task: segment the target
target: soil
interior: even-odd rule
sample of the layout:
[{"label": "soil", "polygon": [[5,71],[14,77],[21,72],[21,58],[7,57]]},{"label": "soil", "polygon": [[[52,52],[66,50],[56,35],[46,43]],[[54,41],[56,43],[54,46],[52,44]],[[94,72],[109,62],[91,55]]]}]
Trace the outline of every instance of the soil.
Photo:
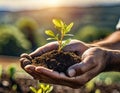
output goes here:
[{"label": "soil", "polygon": [[82,60],[81,59],[76,53],[72,52],[64,52],[62,51],[58,52],[57,50],[53,50],[53,51],[48,52],[40,56],[33,58],[32,63],[34,65],[38,66],[42,66],[46,67],[55,71],[61,72],[65,72],[63,73],[67,74],[66,71],[68,68],[69,67],[74,64],[77,63],[78,63]]}]

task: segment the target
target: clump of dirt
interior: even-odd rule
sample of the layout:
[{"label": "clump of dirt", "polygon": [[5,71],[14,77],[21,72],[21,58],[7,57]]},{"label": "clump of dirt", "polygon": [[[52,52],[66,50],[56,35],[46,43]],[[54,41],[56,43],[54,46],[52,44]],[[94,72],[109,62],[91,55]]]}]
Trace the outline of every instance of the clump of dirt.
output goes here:
[{"label": "clump of dirt", "polygon": [[57,50],[53,50],[53,51],[48,52],[40,56],[33,58],[32,63],[34,65],[38,66],[42,66],[46,67],[55,71],[62,72],[66,73],[66,71],[68,68],[69,67],[74,64],[77,63],[78,63],[82,60],[81,59],[76,53],[72,52],[66,52],[62,51],[58,52]]}]

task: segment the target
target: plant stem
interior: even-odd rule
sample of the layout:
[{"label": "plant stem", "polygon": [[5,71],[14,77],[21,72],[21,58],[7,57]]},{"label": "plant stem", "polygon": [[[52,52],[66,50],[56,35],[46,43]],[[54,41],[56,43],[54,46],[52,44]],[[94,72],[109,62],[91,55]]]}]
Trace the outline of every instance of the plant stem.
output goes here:
[{"label": "plant stem", "polygon": [[59,43],[59,46],[58,51],[60,52],[62,48],[62,43],[64,36],[64,29],[61,30],[61,35],[60,39],[58,43]]},{"label": "plant stem", "polygon": [[61,41],[59,39],[58,44],[59,44],[58,48],[58,52],[62,51],[61,50]]}]

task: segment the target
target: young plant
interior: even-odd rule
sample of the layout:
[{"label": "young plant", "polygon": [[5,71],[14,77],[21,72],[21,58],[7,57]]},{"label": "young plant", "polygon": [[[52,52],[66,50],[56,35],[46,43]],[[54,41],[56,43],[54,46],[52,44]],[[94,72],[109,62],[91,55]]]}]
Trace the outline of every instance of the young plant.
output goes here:
[{"label": "young plant", "polygon": [[8,66],[8,74],[9,74],[11,79],[14,79],[16,71],[16,68],[14,64],[12,64]]},{"label": "young plant", "polygon": [[69,31],[70,33],[71,28],[72,28],[74,23],[73,22],[68,25],[63,22],[62,20],[58,19],[53,19],[52,21],[55,26],[55,28],[59,31],[56,35],[52,30],[47,30],[46,29],[45,34],[51,37],[46,40],[56,40],[57,41],[59,46],[58,47],[58,51],[62,51],[60,50],[67,45],[71,40],[72,39],[68,39],[63,41],[64,37],[67,36],[74,36],[72,34],[68,34]]},{"label": "young plant", "polygon": [[40,89],[37,89],[31,86],[30,89],[31,89],[33,93],[49,93],[53,90],[53,86],[52,86],[48,84],[40,83],[38,84],[39,88]]}]

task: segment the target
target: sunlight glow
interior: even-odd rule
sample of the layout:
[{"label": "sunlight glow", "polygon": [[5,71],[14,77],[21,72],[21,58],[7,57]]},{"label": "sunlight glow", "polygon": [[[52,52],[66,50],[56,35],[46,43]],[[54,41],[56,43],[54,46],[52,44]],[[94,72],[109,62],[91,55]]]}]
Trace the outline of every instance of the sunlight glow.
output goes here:
[{"label": "sunlight glow", "polygon": [[105,4],[103,5],[108,4],[106,5],[114,3],[115,4],[120,3],[120,0],[109,0],[109,2],[106,0],[0,0],[0,11],[1,9],[16,10],[22,10],[27,9],[25,10],[30,9],[39,9],[48,7],[52,7],[67,6],[86,6],[100,4]]},{"label": "sunlight glow", "polygon": [[48,7],[49,6],[59,6],[60,5],[62,0],[47,0]]}]

